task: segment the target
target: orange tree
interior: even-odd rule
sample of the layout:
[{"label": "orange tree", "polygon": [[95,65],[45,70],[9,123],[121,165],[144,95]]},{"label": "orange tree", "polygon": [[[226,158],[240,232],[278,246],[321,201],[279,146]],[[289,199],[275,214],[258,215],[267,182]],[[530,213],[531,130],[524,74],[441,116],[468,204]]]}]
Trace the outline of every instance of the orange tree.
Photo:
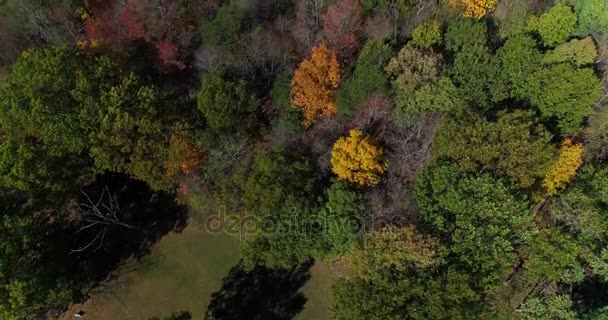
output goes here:
[{"label": "orange tree", "polygon": [[319,119],[328,118],[332,116],[336,113],[336,104],[334,98],[338,85],[340,77],[340,70],[335,52],[331,51],[324,42],[313,49],[311,57],[301,62],[294,74],[292,81],[293,104],[298,107],[303,109],[304,113],[304,125],[308,126]]},{"label": "orange tree", "polygon": [[582,164],[583,145],[579,144],[575,144],[568,138],[563,141],[560,151],[558,159],[550,169],[545,177],[543,184],[550,195],[555,194],[560,189],[564,188],[571,178],[575,175],[577,170]]},{"label": "orange tree", "polygon": [[331,162],[333,171],[340,179],[349,181],[359,186],[363,186],[368,185],[372,186],[378,184],[380,180],[380,176],[385,172],[388,166],[386,162],[382,160],[383,152],[382,148],[378,147],[370,138],[365,136],[361,130],[351,130],[349,136],[339,138],[333,147],[331,158]]}]

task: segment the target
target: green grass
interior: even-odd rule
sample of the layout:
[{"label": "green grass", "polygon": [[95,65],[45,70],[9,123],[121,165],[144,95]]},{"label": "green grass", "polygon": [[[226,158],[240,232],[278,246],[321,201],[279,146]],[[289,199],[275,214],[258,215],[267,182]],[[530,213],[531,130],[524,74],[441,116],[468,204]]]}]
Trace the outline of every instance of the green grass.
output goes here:
[{"label": "green grass", "polygon": [[[87,319],[96,320],[147,320],[153,317],[163,317],[179,311],[190,311],[193,320],[202,320],[212,294],[221,287],[223,277],[227,275],[229,270],[238,263],[240,252],[238,238],[225,234],[209,235],[197,223],[193,223],[180,233],[172,233],[166,236],[152,248],[150,254],[137,263],[127,264],[120,269],[118,278],[108,283],[104,288],[93,294],[91,298],[82,305],[73,306],[60,320],[72,319],[73,313],[79,310],[87,311]],[[327,265],[317,263],[311,269],[311,278],[302,289],[307,299],[304,309],[295,319],[300,320],[319,320],[328,319],[329,308],[331,304],[331,295],[330,288],[333,281],[333,276]]]}]

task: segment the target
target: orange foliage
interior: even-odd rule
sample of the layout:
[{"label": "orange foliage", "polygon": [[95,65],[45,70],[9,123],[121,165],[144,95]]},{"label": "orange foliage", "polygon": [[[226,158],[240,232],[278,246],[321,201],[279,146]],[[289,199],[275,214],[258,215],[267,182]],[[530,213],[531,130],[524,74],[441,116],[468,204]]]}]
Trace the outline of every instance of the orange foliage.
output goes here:
[{"label": "orange foliage", "polygon": [[170,138],[170,141],[167,161],[166,161],[165,165],[167,176],[174,177],[179,174],[189,175],[194,173],[201,167],[203,158],[203,153],[193,140],[188,136],[177,132],[173,132]]},{"label": "orange foliage", "polygon": [[580,144],[575,144],[568,138],[563,141],[560,151],[558,159],[550,169],[545,177],[543,184],[550,195],[555,194],[560,189],[564,188],[576,173],[577,169],[582,165],[583,161],[582,162],[583,146]]},{"label": "orange foliage", "polygon": [[388,166],[386,162],[382,160],[383,150],[372,142],[370,138],[366,136],[359,130],[350,130],[350,137],[341,137],[334,145],[331,156],[331,162],[333,171],[340,179],[349,181],[360,186],[370,185],[376,185],[380,180],[380,175],[384,173]]},{"label": "orange foliage", "polygon": [[480,19],[495,9],[498,0],[454,0],[457,7],[462,7],[464,10],[464,16]]},{"label": "orange foliage", "polygon": [[301,62],[294,74],[292,84],[293,104],[298,107],[302,108],[304,112],[304,125],[308,126],[319,119],[328,118],[336,114],[336,104],[334,98],[338,85],[340,77],[340,70],[335,52],[331,51],[325,43],[313,48],[311,58]]}]

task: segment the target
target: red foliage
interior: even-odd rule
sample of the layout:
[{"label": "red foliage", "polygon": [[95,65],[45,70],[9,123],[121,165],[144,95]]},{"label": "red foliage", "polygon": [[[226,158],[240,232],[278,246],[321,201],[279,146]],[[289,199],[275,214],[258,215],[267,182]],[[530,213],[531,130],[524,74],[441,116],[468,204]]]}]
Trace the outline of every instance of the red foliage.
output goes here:
[{"label": "red foliage", "polygon": [[358,35],[361,27],[362,19],[362,10],[357,0],[340,0],[339,2],[329,7],[327,11],[322,17],[323,27],[330,46],[337,51],[354,51],[359,45]]},{"label": "red foliage", "polygon": [[157,42],[156,47],[158,51],[158,55],[160,62],[164,64],[168,64],[172,62],[176,58],[178,53],[178,49],[177,47],[172,41],[168,40],[162,40],[162,41]]},{"label": "red foliage", "polygon": [[118,16],[122,26],[126,29],[126,35],[125,35],[128,40],[133,40],[143,38],[145,34],[143,25],[140,19],[132,6],[126,5],[120,12]]}]

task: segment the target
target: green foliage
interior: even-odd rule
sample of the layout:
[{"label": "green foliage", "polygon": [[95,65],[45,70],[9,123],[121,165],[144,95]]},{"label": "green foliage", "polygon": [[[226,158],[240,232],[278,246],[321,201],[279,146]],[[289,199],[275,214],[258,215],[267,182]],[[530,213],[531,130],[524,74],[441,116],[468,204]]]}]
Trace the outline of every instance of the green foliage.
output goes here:
[{"label": "green foliage", "polygon": [[528,96],[532,105],[538,108],[543,119],[555,124],[562,134],[574,133],[578,131],[583,118],[591,112],[592,106],[596,103],[600,96],[602,91],[601,83],[595,75],[593,70],[589,68],[575,69],[571,64],[556,64],[539,70],[531,74],[528,80]]},{"label": "green foliage", "polygon": [[361,195],[351,188],[347,182],[341,181],[334,181],[326,191],[326,199],[325,206],[319,213],[318,220],[321,224],[322,230],[319,241],[319,247],[317,250],[316,256],[320,258],[340,256],[352,247],[357,239],[364,207]]},{"label": "green foliage", "polygon": [[494,58],[490,53],[485,45],[467,45],[455,54],[455,59],[450,72],[451,77],[455,85],[459,88],[461,98],[470,104],[485,109],[489,107],[490,98],[489,93],[492,88],[492,81],[498,75],[497,64]]},{"label": "green foliage", "polygon": [[552,47],[563,43],[567,41],[573,33],[576,27],[577,18],[571,7],[562,3],[559,3],[553,7],[546,13],[540,16],[537,25],[532,24],[531,28],[537,30],[541,37],[545,46]]},{"label": "green foliage", "polygon": [[573,320],[578,319],[573,309],[573,304],[571,298],[565,295],[552,295],[552,296],[540,298],[541,297],[532,297],[522,304],[521,311],[521,320]]},{"label": "green foliage", "polygon": [[386,92],[388,79],[384,71],[386,65],[392,54],[391,47],[381,40],[369,40],[362,49],[357,61],[353,74],[342,83],[338,91],[336,99],[338,110],[338,115],[343,118],[351,116],[364,101],[375,94]]},{"label": "green foliage", "polygon": [[581,40],[575,39],[560,45],[553,50],[546,53],[543,59],[543,63],[548,64],[566,62],[570,62],[577,66],[589,65],[595,63],[598,54],[597,49],[593,40],[591,37],[587,37]]},{"label": "green foliage", "polygon": [[395,103],[395,115],[398,121],[405,125],[411,119],[428,112],[442,112],[452,110],[460,103],[456,88],[452,82],[446,77],[441,77],[441,56],[426,49],[416,48],[408,44],[402,48],[397,57],[392,58],[386,69],[392,80],[392,86],[396,92]]},{"label": "green foliage", "polygon": [[241,26],[241,22],[245,15],[245,11],[229,1],[220,8],[212,19],[202,24],[201,29],[202,40],[205,45],[233,45],[237,40],[238,32]]},{"label": "green foliage", "polygon": [[412,44],[417,47],[424,48],[430,48],[435,45],[440,44],[442,39],[441,30],[441,24],[437,21],[431,21],[420,25],[413,31],[412,36]]},{"label": "green foliage", "polygon": [[524,264],[526,274],[531,281],[558,281],[566,283],[576,283],[582,281],[584,277],[583,269],[578,260],[578,256],[581,250],[580,245],[569,236],[559,231],[552,229],[545,229],[533,236],[528,248],[528,257]]},{"label": "green foliage", "polygon": [[506,40],[503,46],[497,50],[496,57],[498,67],[497,74],[497,81],[491,87],[494,102],[495,101],[500,101],[509,97],[521,99],[525,97],[527,84],[527,80],[530,74],[538,70],[541,66],[540,62],[542,58],[540,51],[536,48],[537,42],[531,37],[522,33],[522,35],[516,35]]},{"label": "green foliage", "polygon": [[167,154],[169,135],[161,119],[160,111],[163,107],[163,98],[155,87],[142,85],[135,76],[132,74],[122,79],[121,83],[101,95],[100,102],[104,107],[97,116],[99,126],[96,131],[90,134],[91,147],[90,153],[98,170],[108,170],[127,173],[140,180],[147,182],[152,189],[159,190],[168,189],[170,184],[164,173],[163,167]]},{"label": "green foliage", "polygon": [[552,137],[546,129],[536,119],[534,113],[527,111],[516,111],[509,113],[500,113],[496,122],[488,121],[478,116],[464,115],[465,119],[451,118],[447,119],[437,135],[433,148],[436,157],[453,159],[464,170],[472,173],[481,171],[493,173],[495,176],[507,178],[517,183],[523,187],[530,187],[535,182],[543,178],[555,155],[556,151],[550,142]]},{"label": "green foliage", "polygon": [[485,47],[487,44],[488,33],[486,25],[474,19],[464,19],[455,19],[449,23],[445,36],[444,36],[446,48],[453,52],[461,51],[464,48],[469,46],[474,47],[478,46]]},{"label": "green foliage", "polygon": [[219,199],[221,205],[226,205],[230,214],[239,213],[256,223],[258,228],[252,238],[245,243],[243,249],[244,260],[248,266],[262,264],[271,267],[287,267],[304,262],[311,257],[317,236],[309,232],[311,223],[315,220],[314,208],[315,200],[313,188],[314,177],[311,166],[303,159],[287,157],[280,148],[256,154],[250,164],[239,169],[234,175],[231,180],[223,184]]},{"label": "green foliage", "polygon": [[225,80],[219,75],[215,74],[210,74],[203,77],[201,89],[197,97],[197,102],[198,110],[203,114],[210,129],[216,132],[228,132],[243,131],[250,128],[252,124],[253,113],[258,105],[258,100],[248,92],[245,81],[232,82]]},{"label": "green foliage", "polygon": [[[486,174],[478,175],[466,175],[455,165],[438,165],[429,168],[418,177],[414,190],[415,198],[424,220],[431,225],[440,237],[450,239],[450,259],[453,265],[459,266],[471,274],[476,274],[476,287],[485,292],[491,291],[501,281],[501,277],[516,258],[514,246],[516,241],[521,241],[525,229],[530,222],[527,200],[514,196],[516,189],[502,180],[495,179]],[[519,230],[516,235],[513,230]]]},{"label": "green foliage", "polygon": [[581,35],[591,34],[595,32],[600,33],[608,33],[608,2],[601,0],[571,0],[578,17],[577,33]]}]

